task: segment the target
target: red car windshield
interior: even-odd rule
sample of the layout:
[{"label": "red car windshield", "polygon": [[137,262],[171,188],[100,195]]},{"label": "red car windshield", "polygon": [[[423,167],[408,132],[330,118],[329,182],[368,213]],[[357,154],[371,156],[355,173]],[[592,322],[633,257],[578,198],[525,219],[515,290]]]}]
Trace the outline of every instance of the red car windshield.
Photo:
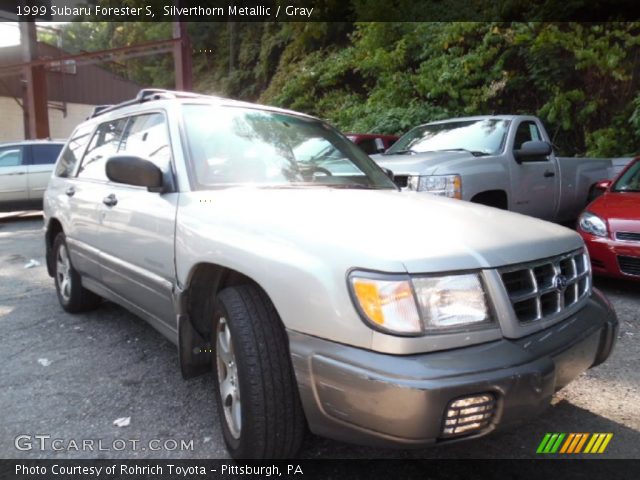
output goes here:
[{"label": "red car windshield", "polygon": [[621,176],[615,183],[613,186],[612,191],[617,192],[640,192],[640,161],[636,160]]}]

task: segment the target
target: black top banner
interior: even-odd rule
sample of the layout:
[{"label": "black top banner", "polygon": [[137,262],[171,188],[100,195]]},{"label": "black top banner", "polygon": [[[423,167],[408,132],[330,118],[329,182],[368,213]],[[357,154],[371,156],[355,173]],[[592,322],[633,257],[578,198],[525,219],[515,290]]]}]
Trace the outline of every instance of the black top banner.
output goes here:
[{"label": "black top banner", "polygon": [[8,21],[25,21],[30,20],[63,22],[74,21],[132,21],[237,22],[337,22],[370,21],[385,22],[398,21],[411,22],[434,21],[508,21],[555,22],[574,21],[591,22],[632,21],[640,19],[640,2],[634,0],[358,0],[137,0],[0,0],[0,19]]}]

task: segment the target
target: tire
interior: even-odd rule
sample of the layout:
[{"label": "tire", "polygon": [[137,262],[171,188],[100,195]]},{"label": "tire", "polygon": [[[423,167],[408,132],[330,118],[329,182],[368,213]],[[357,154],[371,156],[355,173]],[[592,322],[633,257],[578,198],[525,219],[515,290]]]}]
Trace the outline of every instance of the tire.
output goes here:
[{"label": "tire", "polygon": [[53,270],[57,295],[59,302],[63,309],[70,313],[77,313],[94,309],[100,304],[102,299],[97,295],[83,287],[81,283],[81,278],[78,272],[72,266],[64,234],[59,232],[54,241],[53,248]]},{"label": "tire", "polygon": [[212,343],[215,347],[213,366],[216,396],[219,416],[225,442],[232,458],[274,459],[294,457],[300,449],[306,429],[306,425],[289,353],[287,336],[275,308],[263,291],[251,284],[223,289],[217,296],[214,309],[214,323],[212,331]]}]

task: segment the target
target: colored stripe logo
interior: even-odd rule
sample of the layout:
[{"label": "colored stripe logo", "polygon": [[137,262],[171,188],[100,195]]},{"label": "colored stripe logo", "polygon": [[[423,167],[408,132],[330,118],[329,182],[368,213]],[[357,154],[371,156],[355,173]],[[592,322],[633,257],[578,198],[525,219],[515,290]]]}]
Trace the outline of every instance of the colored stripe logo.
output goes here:
[{"label": "colored stripe logo", "polygon": [[604,453],[613,436],[613,433],[546,433],[543,438],[538,447],[536,453],[541,454],[577,454],[581,453],[588,454],[600,454]]}]

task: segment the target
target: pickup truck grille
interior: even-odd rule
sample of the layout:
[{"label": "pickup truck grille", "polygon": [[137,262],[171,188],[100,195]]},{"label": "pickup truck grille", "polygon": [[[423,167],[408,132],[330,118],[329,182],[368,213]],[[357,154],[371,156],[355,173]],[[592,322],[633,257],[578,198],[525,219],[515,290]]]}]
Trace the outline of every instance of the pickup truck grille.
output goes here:
[{"label": "pickup truck grille", "polygon": [[501,270],[501,277],[516,315],[521,324],[526,324],[557,315],[577,303],[589,294],[590,288],[590,268],[588,259],[583,250],[531,263],[526,265],[506,268]]},{"label": "pickup truck grille", "polygon": [[622,272],[629,275],[640,276],[640,257],[619,256],[617,257],[620,269]]},{"label": "pickup truck grille", "polygon": [[640,242],[640,233],[628,232],[617,232],[616,235],[616,239],[618,240],[629,241],[633,241]]}]

